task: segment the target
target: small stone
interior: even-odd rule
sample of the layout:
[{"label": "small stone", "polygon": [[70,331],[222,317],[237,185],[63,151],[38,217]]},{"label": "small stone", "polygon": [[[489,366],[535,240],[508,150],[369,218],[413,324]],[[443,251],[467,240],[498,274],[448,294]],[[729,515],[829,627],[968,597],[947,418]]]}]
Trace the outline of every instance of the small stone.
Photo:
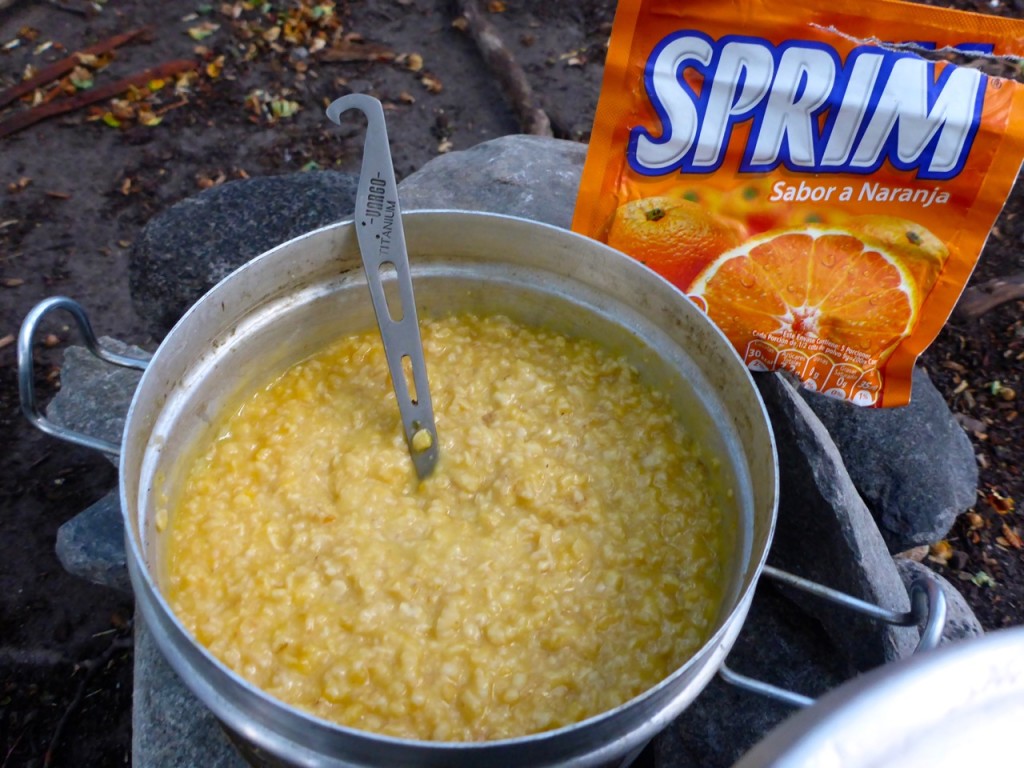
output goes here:
[{"label": "small stone", "polygon": [[968,554],[960,550],[954,550],[953,554],[949,561],[948,566],[952,571],[960,571],[967,567],[969,559]]},{"label": "small stone", "polygon": [[[72,346],[65,350],[63,364],[59,371],[61,387],[47,409],[47,417],[60,426],[119,445],[121,441],[127,412],[141,376],[141,371],[116,366],[102,361],[84,347]],[[149,353],[137,347],[127,345],[118,340],[104,337],[99,340],[102,346],[115,353],[138,358],[147,358]]]},{"label": "small stone", "polygon": [[[895,565],[908,591],[916,579],[928,579],[938,584],[946,598],[946,622],[941,636],[940,645],[983,635],[984,631],[976,616],[962,595],[953,584],[923,564],[908,560],[898,559]],[[923,620],[918,627],[921,631],[924,627]]]},{"label": "small stone", "polygon": [[923,561],[929,553],[929,547],[926,545],[922,545],[903,551],[894,557],[908,559],[918,562]]},{"label": "small stone", "polygon": [[59,559],[67,571],[94,583],[112,587],[126,593],[132,592],[127,569],[123,519],[121,514],[118,491],[114,491],[65,523],[57,530],[56,551]]}]

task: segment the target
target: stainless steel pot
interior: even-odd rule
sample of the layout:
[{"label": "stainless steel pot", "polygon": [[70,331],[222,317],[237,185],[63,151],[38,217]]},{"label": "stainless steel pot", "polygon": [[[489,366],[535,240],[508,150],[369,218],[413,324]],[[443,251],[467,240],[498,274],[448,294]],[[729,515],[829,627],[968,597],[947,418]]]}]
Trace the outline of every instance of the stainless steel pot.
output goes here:
[{"label": "stainless steel pot", "polygon": [[121,504],[125,519],[129,571],[141,614],[168,661],[203,703],[231,730],[263,754],[287,764],[305,766],[594,766],[626,761],[688,705],[720,667],[742,625],[769,547],[777,508],[778,466],[770,424],[752,379],[725,337],[678,290],[639,263],[593,240],[535,222],[490,214],[444,211],[407,213],[405,225],[421,317],[457,310],[504,313],[524,321],[592,338],[626,355],[654,384],[669,393],[694,434],[721,459],[723,495],[724,531],[732,549],[723,601],[712,636],[696,655],[659,684],[620,707],[571,726],[526,737],[482,743],[438,743],[382,737],[323,721],[276,701],[239,677],[192,640],[161,594],[161,537],[156,528],[157,498],[178,484],[182,455],[237,393],[302,359],[341,334],[375,327],[353,225],[347,222],[320,229],[275,248],[231,274],[190,309],[149,360],[129,412],[120,451]]}]

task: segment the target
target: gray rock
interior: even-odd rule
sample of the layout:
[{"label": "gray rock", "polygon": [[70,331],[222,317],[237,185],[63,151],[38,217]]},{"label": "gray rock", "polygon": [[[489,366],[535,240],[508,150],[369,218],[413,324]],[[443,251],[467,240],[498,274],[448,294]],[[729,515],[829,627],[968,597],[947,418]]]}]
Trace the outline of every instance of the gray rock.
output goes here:
[{"label": "gray rock", "polygon": [[247,763],[235,749],[211,712],[196,699],[165,660],[152,638],[140,612],[136,612],[134,655],[134,682],[132,747],[134,768],[247,768]]},{"label": "gray rock", "polygon": [[825,425],[839,449],[851,478],[875,518],[891,552],[897,552],[941,539],[950,529],[956,517],[974,503],[978,481],[978,467],[969,438],[953,417],[944,399],[924,369],[916,368],[913,375],[911,403],[905,407],[874,409],[858,408],[841,401],[803,390],[801,394]]},{"label": "gray rock", "polygon": [[[915,580],[919,578],[929,579],[938,584],[946,598],[946,620],[940,643],[943,644],[978,637],[985,633],[981,624],[963,596],[952,583],[922,563],[907,558],[894,558],[898,571],[908,591]],[[918,629],[923,629],[923,620]]]},{"label": "gray rock", "polygon": [[587,146],[575,142],[523,135],[512,135],[488,141],[467,150],[455,152],[434,158],[399,184],[400,201],[403,209],[453,209],[486,211],[518,216],[566,228],[570,227]]},{"label": "gray rock", "polygon": [[[119,445],[130,403],[142,374],[137,370],[120,367],[102,361],[85,348],[76,346],[66,349],[61,370],[61,388],[47,409],[47,417],[59,426]],[[56,542],[56,554],[67,571],[91,581],[127,592],[131,590],[126,567],[124,531],[118,496],[116,490],[59,527]],[[107,350],[138,358],[149,357],[146,351],[103,336],[99,341]]]},{"label": "gray rock", "polygon": [[119,500],[119,494],[116,489],[61,526],[57,531],[56,550],[59,560],[67,571],[97,584],[112,587],[122,592],[131,593],[131,587],[127,570],[123,520]]},{"label": "gray rock", "polygon": [[[63,364],[60,371],[61,389],[47,408],[47,417],[59,426],[120,445],[125,421],[130,403],[142,374],[137,370],[121,367],[102,361],[84,347],[72,346],[65,351]],[[116,339],[104,337],[99,340],[101,345],[115,353],[138,358],[149,358],[149,353],[138,347],[127,345]]]},{"label": "gray rock", "polygon": [[[734,671],[804,695],[817,697],[850,678],[854,673],[817,621],[782,595],[770,583],[761,583],[745,624],[726,662]],[[798,710],[790,706],[732,686],[716,677],[684,712],[652,742],[654,768],[724,768],[732,765],[770,730]]]},{"label": "gray rock", "polygon": [[180,202],[151,219],[131,248],[129,276],[133,304],[155,338],[161,339],[192,304],[229,273],[273,247],[312,230],[352,217],[357,180],[354,175],[328,171],[321,171],[235,181],[209,189]]},{"label": "gray rock", "polygon": [[[845,470],[841,456],[822,423],[781,374],[763,374],[756,379],[769,412],[778,447],[780,470],[780,499],[778,520],[769,562],[775,566],[891,610],[907,611],[910,600],[878,529]],[[845,609],[794,593],[793,598],[818,616],[832,638],[859,672],[910,654],[918,641],[918,630],[879,623]]]}]

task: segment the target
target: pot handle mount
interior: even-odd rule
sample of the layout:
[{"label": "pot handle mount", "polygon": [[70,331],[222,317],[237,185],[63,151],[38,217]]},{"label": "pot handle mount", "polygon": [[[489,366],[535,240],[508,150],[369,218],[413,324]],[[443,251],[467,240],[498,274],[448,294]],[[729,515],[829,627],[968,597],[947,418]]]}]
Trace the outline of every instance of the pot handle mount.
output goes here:
[{"label": "pot handle mount", "polygon": [[[938,646],[946,620],[946,598],[937,582],[929,578],[919,577],[912,582],[910,590],[911,610],[905,612],[889,610],[766,564],[761,573],[783,584],[800,590],[876,620],[897,626],[917,626],[923,620],[925,625],[914,653],[933,649]],[[724,663],[719,667],[719,675],[727,684],[797,707],[807,707],[815,703],[813,698],[735,672]]]},{"label": "pot handle mount", "polygon": [[134,357],[112,352],[99,343],[86,313],[80,304],[67,297],[57,296],[43,300],[30,311],[23,322],[19,333],[17,351],[19,394],[23,413],[36,428],[43,432],[60,439],[114,456],[119,455],[120,448],[117,444],[64,427],[46,418],[37,404],[34,383],[33,350],[34,340],[38,327],[46,314],[58,309],[68,312],[74,320],[90,352],[97,357],[114,365],[144,371],[150,359]]}]

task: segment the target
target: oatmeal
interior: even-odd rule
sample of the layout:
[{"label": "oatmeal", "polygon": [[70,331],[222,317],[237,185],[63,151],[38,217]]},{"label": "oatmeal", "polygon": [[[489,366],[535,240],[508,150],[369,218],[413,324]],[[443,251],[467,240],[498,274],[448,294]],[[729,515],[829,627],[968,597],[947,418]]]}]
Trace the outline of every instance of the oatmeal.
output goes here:
[{"label": "oatmeal", "polygon": [[594,343],[524,326],[502,317],[460,316],[421,323],[441,456],[433,475],[418,482],[409,455],[377,330],[345,338],[288,371],[242,403],[201,445],[178,498],[167,509],[165,591],[177,616],[202,644],[237,673],[291,706],[351,727],[393,736],[446,741],[494,740],[561,727],[620,705],[663,679],[698,650],[709,635],[721,598],[720,518],[701,447],[688,437],[666,396],[646,386],[632,366]]}]

